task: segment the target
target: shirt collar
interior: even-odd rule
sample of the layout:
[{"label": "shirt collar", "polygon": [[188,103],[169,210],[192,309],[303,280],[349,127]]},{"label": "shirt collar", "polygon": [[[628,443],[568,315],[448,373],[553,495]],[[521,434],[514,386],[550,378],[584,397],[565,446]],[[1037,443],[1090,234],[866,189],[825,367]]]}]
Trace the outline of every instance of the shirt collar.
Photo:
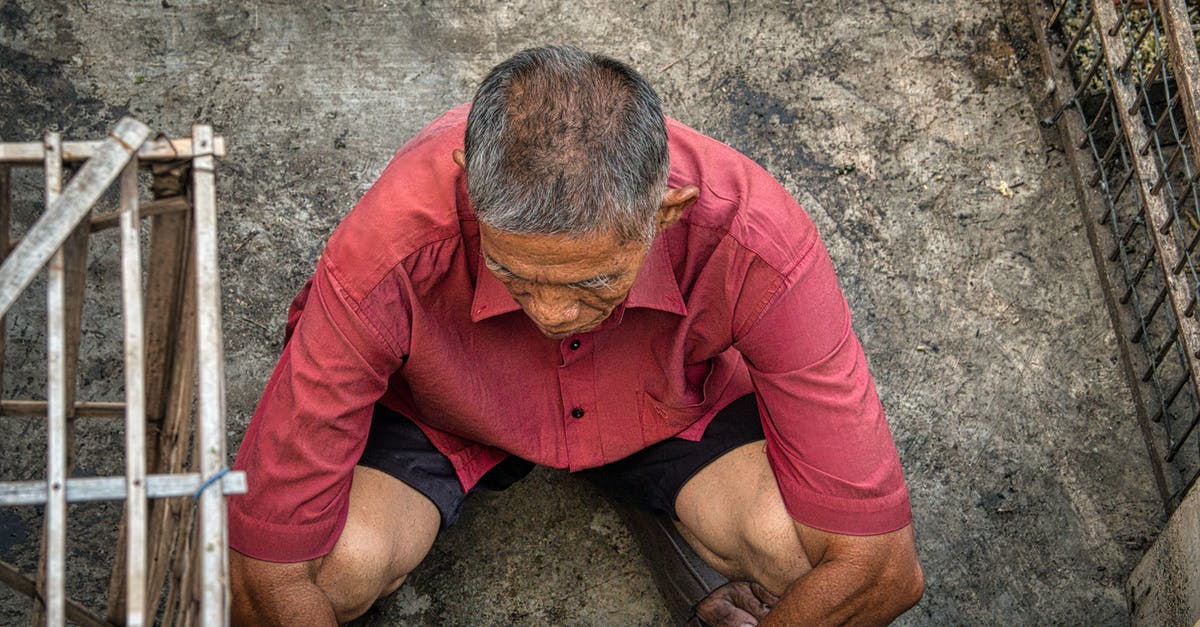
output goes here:
[{"label": "shirt collar", "polygon": [[[657,236],[622,306],[625,309],[637,307],[655,309],[682,316],[687,316],[687,310],[673,271],[665,239]],[[481,250],[477,254],[478,269],[471,311],[471,322],[478,322],[485,319],[519,310],[520,306],[511,296],[505,286],[485,268]]]}]

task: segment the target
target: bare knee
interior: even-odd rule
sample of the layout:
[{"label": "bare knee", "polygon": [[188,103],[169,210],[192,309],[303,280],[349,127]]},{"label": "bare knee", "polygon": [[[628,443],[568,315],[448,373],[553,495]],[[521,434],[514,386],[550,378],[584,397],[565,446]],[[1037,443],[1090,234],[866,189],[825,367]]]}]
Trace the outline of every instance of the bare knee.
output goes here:
[{"label": "bare knee", "polygon": [[334,549],[323,561],[315,576],[316,584],[328,599],[339,623],[345,623],[365,613],[379,599],[396,590],[424,556],[424,551],[418,555],[396,552],[393,540],[386,537],[384,531],[376,529],[351,529],[349,524]]},{"label": "bare knee", "polygon": [[342,533],[333,549],[322,561],[314,580],[329,600],[340,624],[363,614],[380,598],[396,590],[423,559],[432,545],[440,526],[440,514],[431,501],[410,487],[379,471],[363,467],[356,467],[350,498],[350,510]]}]

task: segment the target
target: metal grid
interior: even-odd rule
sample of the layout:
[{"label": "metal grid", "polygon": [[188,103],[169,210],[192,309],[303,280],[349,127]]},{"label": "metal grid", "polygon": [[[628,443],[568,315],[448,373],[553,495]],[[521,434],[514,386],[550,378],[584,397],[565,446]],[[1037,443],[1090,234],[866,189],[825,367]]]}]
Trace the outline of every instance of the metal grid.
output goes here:
[{"label": "metal grid", "polygon": [[[64,142],[53,132],[40,144],[0,144],[0,351],[4,347],[3,315],[44,266],[47,270],[47,401],[0,399],[0,415],[41,418],[47,420],[46,480],[0,483],[0,505],[45,505],[41,563],[33,578],[0,561],[0,581],[35,600],[33,624],[64,625],[67,619],[82,625],[144,624],[220,625],[228,623],[224,494],[245,492],[245,476],[225,469],[224,384],[216,248],[214,154],[223,154],[223,144],[206,125],[195,126],[191,139],[146,141],[151,130],[128,117],[102,142]],[[112,403],[79,401],[75,392],[89,233],[115,226],[120,234],[125,402]],[[65,591],[67,503],[93,500],[124,500],[122,534],[105,618],[67,598]],[[125,418],[125,475],[112,477],[70,478],[76,417]],[[44,167],[46,210],[22,237],[8,240],[11,209],[10,167],[23,165]],[[119,211],[93,215],[93,205],[115,180],[119,191]],[[139,198],[139,168],[153,171],[155,199],[143,204]],[[142,258],[142,219],[150,221],[148,273]],[[86,161],[63,188],[63,163]],[[192,436],[193,379],[197,380],[194,454],[187,451]],[[198,525],[193,525],[193,510],[172,497],[195,496]],[[160,611],[168,567],[173,573]],[[184,471],[190,457],[192,472]]]},{"label": "metal grid", "polygon": [[1200,157],[1197,147],[1200,64],[1197,60],[1196,34],[1200,29],[1200,7],[1178,0],[1031,0],[1052,102],[1045,126],[1057,125],[1076,176],[1076,189],[1142,429],[1152,459],[1155,478],[1166,510],[1171,512],[1200,474],[1200,325],[1195,314],[1200,285]]}]

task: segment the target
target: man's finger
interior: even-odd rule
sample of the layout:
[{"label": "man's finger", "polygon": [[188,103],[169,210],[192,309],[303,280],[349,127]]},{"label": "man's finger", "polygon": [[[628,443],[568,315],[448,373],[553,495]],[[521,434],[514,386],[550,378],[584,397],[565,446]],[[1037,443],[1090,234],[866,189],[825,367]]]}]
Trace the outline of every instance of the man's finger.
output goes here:
[{"label": "man's finger", "polygon": [[751,589],[758,598],[765,604],[769,606],[773,606],[778,603],[779,598],[764,587],[756,582],[751,582],[750,585]]},{"label": "man's finger", "polygon": [[760,619],[766,616],[772,603],[777,600],[771,593],[760,586],[748,582],[734,581],[719,587],[697,604],[695,611],[697,617],[703,620],[705,624],[715,627],[739,627],[743,625],[756,625]]}]

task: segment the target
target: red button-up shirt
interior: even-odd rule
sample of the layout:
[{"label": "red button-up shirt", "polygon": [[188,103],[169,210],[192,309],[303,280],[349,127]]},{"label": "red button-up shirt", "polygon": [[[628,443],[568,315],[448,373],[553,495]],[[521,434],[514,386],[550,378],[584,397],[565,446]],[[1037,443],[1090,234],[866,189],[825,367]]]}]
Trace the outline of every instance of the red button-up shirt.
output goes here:
[{"label": "red button-up shirt", "polygon": [[624,303],[597,329],[556,342],[543,337],[502,285],[482,266],[476,217],[466,194],[464,174],[450,156],[463,143],[467,105],[446,113],[400,149],[379,179],[333,233],[312,277],[291,305],[286,345],[242,442],[235,467],[247,472],[249,492],[229,499],[230,545],[251,557],[298,562],[329,552],[345,521],[352,470],[362,451],[376,401],[412,418],[454,465],[465,490],[509,453],[545,465],[576,470],[612,462],[669,437],[697,440],[718,410],[744,394],[756,393],[767,439],[767,454],[789,513],[801,523],[842,534],[876,534],[898,529],[910,521],[908,498],[896,450],[827,253],[807,215],[772,177],[737,151],[669,119],[670,186],[697,185],[701,195],[678,222],[657,237]]}]

